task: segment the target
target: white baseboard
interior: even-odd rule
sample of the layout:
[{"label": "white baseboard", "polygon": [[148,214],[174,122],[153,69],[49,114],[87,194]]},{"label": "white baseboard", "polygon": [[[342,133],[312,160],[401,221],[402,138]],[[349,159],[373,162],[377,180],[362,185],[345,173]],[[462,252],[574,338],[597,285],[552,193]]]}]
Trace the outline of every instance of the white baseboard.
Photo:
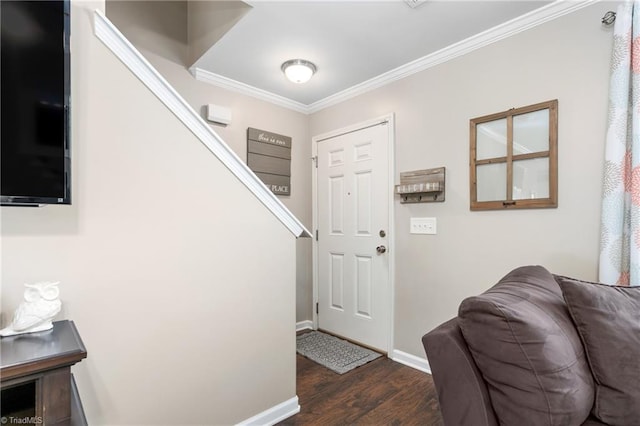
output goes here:
[{"label": "white baseboard", "polygon": [[301,321],[296,323],[296,332],[307,329],[313,329],[313,322],[310,320],[304,320],[306,321]]},{"label": "white baseboard", "polygon": [[297,396],[296,396],[288,400],[262,412],[237,424],[240,426],[271,426],[288,418],[300,412],[300,407]]},{"label": "white baseboard", "polygon": [[431,370],[427,359],[412,355],[408,353],[401,351],[397,350],[393,350],[391,354],[391,358],[392,360],[429,374],[431,374]]}]

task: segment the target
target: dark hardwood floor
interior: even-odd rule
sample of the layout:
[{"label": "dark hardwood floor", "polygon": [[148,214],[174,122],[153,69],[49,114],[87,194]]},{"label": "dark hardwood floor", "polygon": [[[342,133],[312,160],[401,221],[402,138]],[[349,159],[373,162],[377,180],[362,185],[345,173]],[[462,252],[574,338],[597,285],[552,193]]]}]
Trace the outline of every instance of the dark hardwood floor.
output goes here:
[{"label": "dark hardwood floor", "polygon": [[436,395],[436,392],[430,375],[395,362],[385,357],[373,361],[344,374],[340,375],[298,354],[297,359],[297,393],[301,407],[300,413],[278,424],[281,425],[402,425],[443,426]]}]

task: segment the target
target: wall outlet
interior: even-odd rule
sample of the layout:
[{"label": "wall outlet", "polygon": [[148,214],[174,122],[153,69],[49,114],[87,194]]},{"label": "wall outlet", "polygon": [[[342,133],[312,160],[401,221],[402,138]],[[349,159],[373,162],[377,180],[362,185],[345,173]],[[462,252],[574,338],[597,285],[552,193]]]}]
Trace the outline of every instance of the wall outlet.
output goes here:
[{"label": "wall outlet", "polygon": [[437,234],[437,222],[435,217],[431,217],[415,218],[411,217],[410,220],[410,234]]}]

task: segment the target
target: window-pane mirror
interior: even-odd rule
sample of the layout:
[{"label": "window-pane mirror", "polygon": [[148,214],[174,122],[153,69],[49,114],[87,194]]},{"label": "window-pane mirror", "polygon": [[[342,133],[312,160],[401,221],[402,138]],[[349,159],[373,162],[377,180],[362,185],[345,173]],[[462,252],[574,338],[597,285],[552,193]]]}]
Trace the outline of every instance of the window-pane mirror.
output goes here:
[{"label": "window-pane mirror", "polygon": [[526,154],[536,152],[549,151],[549,108],[528,113],[517,115],[513,117],[513,155]]},{"label": "window-pane mirror", "polygon": [[550,101],[476,118],[470,121],[470,164],[471,210],[557,207],[557,100]]},{"label": "window-pane mirror", "polygon": [[506,156],[507,144],[507,119],[501,119],[485,123],[482,123],[477,126],[477,158],[480,160],[497,157],[502,157]]},{"label": "window-pane mirror", "polygon": [[477,167],[477,175],[479,184],[477,188],[477,195],[478,201],[493,201],[504,200],[506,197],[506,186],[507,180],[506,167],[506,163],[499,163],[497,164],[485,164]]},{"label": "window-pane mirror", "polygon": [[548,158],[533,158],[535,159],[522,160],[513,162],[513,186],[512,197],[514,200],[537,199],[545,199],[549,197],[549,163]]}]

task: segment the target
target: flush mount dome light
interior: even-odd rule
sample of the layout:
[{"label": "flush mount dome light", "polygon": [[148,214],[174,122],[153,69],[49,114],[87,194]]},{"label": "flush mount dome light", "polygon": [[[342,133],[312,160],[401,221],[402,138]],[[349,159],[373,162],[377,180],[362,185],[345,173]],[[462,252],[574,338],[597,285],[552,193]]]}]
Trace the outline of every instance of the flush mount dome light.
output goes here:
[{"label": "flush mount dome light", "polygon": [[282,64],[281,69],[284,73],[287,78],[292,82],[300,84],[305,83],[310,80],[314,73],[316,72],[317,68],[312,62],[306,60],[300,59],[294,59],[286,61]]}]

